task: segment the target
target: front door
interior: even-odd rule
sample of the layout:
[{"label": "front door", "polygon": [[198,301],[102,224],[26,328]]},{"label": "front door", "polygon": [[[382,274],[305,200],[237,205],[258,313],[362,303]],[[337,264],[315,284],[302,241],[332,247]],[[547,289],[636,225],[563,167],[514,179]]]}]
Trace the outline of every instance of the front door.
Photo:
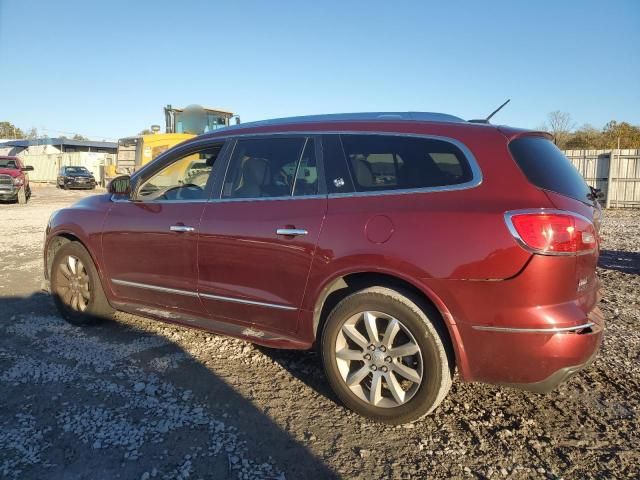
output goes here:
[{"label": "front door", "polygon": [[311,264],[327,206],[327,202],[316,161],[317,139],[305,136],[283,137],[267,137],[240,138],[235,145],[223,185],[221,198],[208,202],[203,212],[198,250],[199,283],[198,288],[201,299],[210,316],[252,326],[257,329],[295,333],[299,313]]},{"label": "front door", "polygon": [[205,313],[197,294],[197,240],[201,216],[210,193],[217,161],[223,144],[214,144],[198,150],[178,153],[157,165],[153,164],[143,171],[131,199],[120,200],[116,199],[105,221],[102,238],[104,263],[110,287],[119,301],[156,307],[165,310],[178,310],[199,314]]}]

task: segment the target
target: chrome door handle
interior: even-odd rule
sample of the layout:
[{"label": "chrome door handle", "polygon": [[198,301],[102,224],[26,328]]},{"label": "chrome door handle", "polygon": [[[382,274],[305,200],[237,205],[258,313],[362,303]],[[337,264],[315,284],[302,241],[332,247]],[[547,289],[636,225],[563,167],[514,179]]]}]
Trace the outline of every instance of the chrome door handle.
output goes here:
[{"label": "chrome door handle", "polygon": [[296,236],[307,235],[308,231],[303,229],[287,228],[280,228],[276,230],[277,235],[290,236]]},{"label": "chrome door handle", "polygon": [[170,226],[170,231],[175,232],[192,232],[195,230],[194,227],[182,225],[174,225]]}]

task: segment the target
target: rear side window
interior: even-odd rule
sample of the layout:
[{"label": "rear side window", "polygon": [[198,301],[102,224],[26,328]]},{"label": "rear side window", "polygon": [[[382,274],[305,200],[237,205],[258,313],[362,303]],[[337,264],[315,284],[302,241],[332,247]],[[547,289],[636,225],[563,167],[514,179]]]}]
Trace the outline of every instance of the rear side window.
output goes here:
[{"label": "rear side window", "polygon": [[459,148],[451,143],[442,140],[414,137],[375,135],[342,135],[341,138],[346,159],[356,191],[398,190],[456,185],[468,182],[472,179],[472,173],[466,158]]},{"label": "rear side window", "polygon": [[[297,196],[317,194],[317,173],[313,141],[304,137],[273,137],[271,138],[243,139],[238,141],[231,158],[223,189],[223,198],[267,198],[291,196],[294,191]],[[299,169],[301,160],[305,163]]]},{"label": "rear side window", "polygon": [[525,136],[512,141],[509,146],[512,156],[530,182],[540,188],[573,198],[583,202],[589,202],[590,190],[580,173],[553,143],[545,138],[541,137]]}]

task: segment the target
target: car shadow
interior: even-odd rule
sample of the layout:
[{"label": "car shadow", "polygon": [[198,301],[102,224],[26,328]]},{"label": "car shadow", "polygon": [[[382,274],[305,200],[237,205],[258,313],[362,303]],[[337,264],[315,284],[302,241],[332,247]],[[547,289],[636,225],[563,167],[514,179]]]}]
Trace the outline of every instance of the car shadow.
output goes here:
[{"label": "car shadow", "polygon": [[336,404],[341,406],[342,404],[329,385],[323,370],[321,354],[315,349],[306,351],[300,350],[288,350],[276,349],[255,345],[258,350],[299,380],[319,394],[330,400]]},{"label": "car shadow", "polygon": [[598,263],[598,266],[603,269],[620,271],[620,272],[632,274],[640,274],[640,252],[634,252],[610,250],[601,250]]},{"label": "car shadow", "polygon": [[[153,333],[165,329],[134,327],[127,321],[111,320],[84,327],[70,326],[59,316],[49,294],[37,293],[25,298],[10,297],[0,299],[0,466],[13,465],[18,478],[148,478],[152,476],[158,478],[339,478],[336,474],[305,446],[254,405],[250,394],[242,395],[168,335]],[[310,369],[313,377],[320,377],[317,355],[286,352],[275,354],[275,350],[263,349],[265,353],[301,379],[304,372],[290,366],[290,360],[303,358],[301,369]],[[163,364],[160,360],[179,364],[163,371],[154,367]],[[321,380],[311,384],[325,395],[327,391]]]}]

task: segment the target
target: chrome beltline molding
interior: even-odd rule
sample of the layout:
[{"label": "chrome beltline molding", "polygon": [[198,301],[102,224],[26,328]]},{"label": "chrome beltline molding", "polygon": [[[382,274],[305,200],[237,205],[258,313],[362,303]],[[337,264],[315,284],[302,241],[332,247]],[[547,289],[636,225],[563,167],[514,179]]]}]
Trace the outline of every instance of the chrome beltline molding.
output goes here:
[{"label": "chrome beltline molding", "polygon": [[247,300],[210,294],[200,293],[199,297],[215,300],[237,303],[252,305],[261,306],[285,310],[297,310],[297,308],[295,307],[285,305],[263,302]]},{"label": "chrome beltline molding", "polygon": [[564,333],[581,330],[592,327],[596,325],[594,322],[587,322],[587,323],[575,326],[568,327],[532,328],[510,327],[477,326],[472,326],[473,329],[483,331],[487,331],[509,333]]},{"label": "chrome beltline molding", "polygon": [[292,311],[297,310],[297,308],[292,306],[255,301],[223,296],[201,293],[190,291],[170,288],[116,279],[110,280],[117,285],[125,286],[156,291],[181,295],[192,297],[197,297],[228,302],[259,306]]},{"label": "chrome beltline molding", "polygon": [[116,279],[112,279],[112,283],[119,285],[162,292],[194,297],[198,296],[197,292],[175,289],[164,287],[134,282]]}]

